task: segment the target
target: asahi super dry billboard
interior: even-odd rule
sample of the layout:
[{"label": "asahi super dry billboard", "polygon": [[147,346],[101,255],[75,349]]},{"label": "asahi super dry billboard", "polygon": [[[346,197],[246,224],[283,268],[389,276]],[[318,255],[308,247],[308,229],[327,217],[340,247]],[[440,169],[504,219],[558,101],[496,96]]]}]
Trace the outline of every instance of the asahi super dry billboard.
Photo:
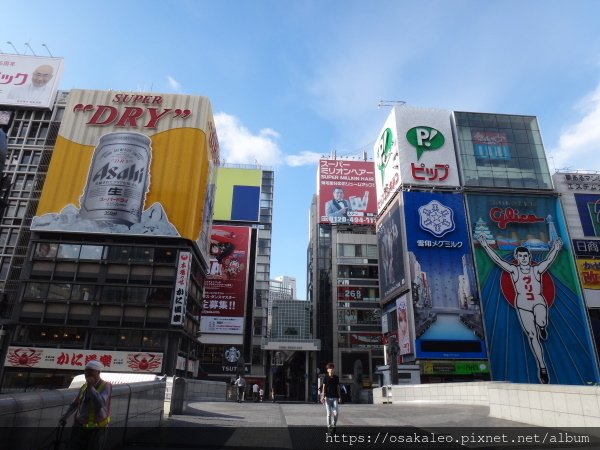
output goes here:
[{"label": "asahi super dry billboard", "polygon": [[[211,171],[218,162],[219,151],[209,99],[197,96],[78,90],[69,93],[69,100],[59,132],[37,212],[31,226],[31,230],[166,236],[180,236],[195,241],[201,237],[202,227],[207,227],[206,210],[209,206]],[[207,247],[208,238],[204,238],[200,251]]]}]

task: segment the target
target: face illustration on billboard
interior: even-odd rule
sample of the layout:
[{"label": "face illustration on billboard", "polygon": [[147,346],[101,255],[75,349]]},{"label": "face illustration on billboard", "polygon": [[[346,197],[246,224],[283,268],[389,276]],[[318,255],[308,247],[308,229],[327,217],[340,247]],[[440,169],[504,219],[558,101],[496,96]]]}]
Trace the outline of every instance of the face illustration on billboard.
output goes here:
[{"label": "face illustration on billboard", "polygon": [[406,286],[406,281],[404,268],[403,251],[400,218],[400,207],[396,201],[380,219],[377,225],[377,229],[379,256],[380,290],[382,299],[388,298]]},{"label": "face illustration on billboard", "polygon": [[335,160],[319,160],[319,205],[320,223],[366,225],[375,223],[376,217],[376,206],[372,200],[375,196],[375,170],[373,162],[361,161]]},{"label": "face illustration on billboard", "polygon": [[419,192],[404,192],[404,206],[407,234],[407,247],[409,258],[407,271],[410,275],[410,283],[416,335],[414,356],[424,358],[454,359],[467,358],[482,359],[486,357],[483,325],[472,257],[469,246],[463,196],[459,194]]},{"label": "face illustration on billboard", "polygon": [[73,90],[69,93],[68,102],[58,135],[37,211],[31,225],[31,230],[166,236],[179,236],[197,241],[205,224],[203,211],[212,204],[206,200],[211,176],[210,165],[218,161],[218,144],[212,124],[212,112],[207,98],[197,96],[141,94],[127,94],[108,91]]},{"label": "face illustration on billboard", "polygon": [[570,250],[564,246],[562,236],[567,236],[564,220],[557,198],[533,196],[488,196],[472,194],[468,196],[469,213],[472,220],[472,235],[475,246],[476,266],[480,281],[481,298],[493,379],[529,383],[585,384],[598,381],[598,372],[587,319]]},{"label": "face illustration on billboard", "polygon": [[410,334],[410,329],[408,317],[407,295],[405,294],[396,300],[396,306],[397,328],[398,328],[397,335],[397,342],[399,350],[398,355],[404,355],[412,353],[412,350]]}]

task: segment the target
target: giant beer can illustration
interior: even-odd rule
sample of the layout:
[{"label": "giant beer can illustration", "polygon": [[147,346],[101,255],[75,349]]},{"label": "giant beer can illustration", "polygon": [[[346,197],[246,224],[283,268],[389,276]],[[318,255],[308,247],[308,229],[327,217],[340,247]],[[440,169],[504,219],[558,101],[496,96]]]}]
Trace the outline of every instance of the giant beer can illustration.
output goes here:
[{"label": "giant beer can illustration", "polygon": [[115,132],[102,135],[94,151],[86,185],[81,201],[80,216],[86,219],[102,220],[130,226],[140,221],[149,184],[149,171],[151,155],[151,138],[139,133],[129,132]]}]

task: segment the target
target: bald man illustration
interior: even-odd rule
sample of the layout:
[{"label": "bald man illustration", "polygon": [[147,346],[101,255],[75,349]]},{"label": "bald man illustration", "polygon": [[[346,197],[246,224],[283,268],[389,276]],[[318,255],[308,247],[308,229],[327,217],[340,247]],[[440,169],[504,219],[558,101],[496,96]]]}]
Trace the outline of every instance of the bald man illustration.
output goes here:
[{"label": "bald man illustration", "polygon": [[563,244],[560,238],[555,240],[545,260],[536,265],[532,264],[531,251],[526,247],[517,247],[514,251],[514,257],[516,264],[510,263],[504,260],[491,248],[484,235],[479,235],[478,240],[482,247],[493,262],[510,275],[516,295],[514,305],[522,328],[527,337],[538,367],[538,378],[541,383],[546,384],[550,382],[541,341],[547,339],[548,303],[542,292],[542,274],[547,271],[556,258]]}]

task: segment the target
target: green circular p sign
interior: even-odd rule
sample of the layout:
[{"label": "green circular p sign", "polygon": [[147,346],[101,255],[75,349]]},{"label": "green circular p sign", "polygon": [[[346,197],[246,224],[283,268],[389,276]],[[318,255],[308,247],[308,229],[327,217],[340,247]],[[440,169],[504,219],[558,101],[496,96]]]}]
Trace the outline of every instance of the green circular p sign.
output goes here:
[{"label": "green circular p sign", "polygon": [[445,142],[445,139],[442,133],[433,128],[424,126],[412,127],[407,131],[406,136],[407,141],[417,150],[417,160],[419,160],[423,152],[437,150],[443,146]]}]

